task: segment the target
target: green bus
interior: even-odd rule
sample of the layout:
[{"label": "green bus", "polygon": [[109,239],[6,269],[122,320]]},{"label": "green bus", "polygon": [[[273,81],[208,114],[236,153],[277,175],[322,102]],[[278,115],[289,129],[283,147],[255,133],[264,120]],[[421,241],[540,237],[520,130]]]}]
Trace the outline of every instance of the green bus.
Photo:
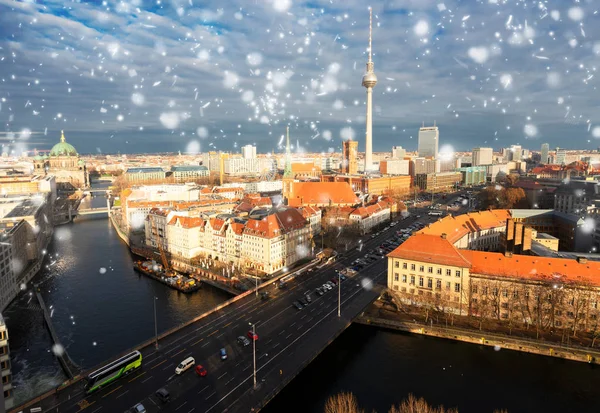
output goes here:
[{"label": "green bus", "polygon": [[142,354],[138,351],[134,351],[112,362],[88,375],[85,387],[86,394],[89,394],[109,384],[123,376],[127,375],[140,367],[142,363]]}]

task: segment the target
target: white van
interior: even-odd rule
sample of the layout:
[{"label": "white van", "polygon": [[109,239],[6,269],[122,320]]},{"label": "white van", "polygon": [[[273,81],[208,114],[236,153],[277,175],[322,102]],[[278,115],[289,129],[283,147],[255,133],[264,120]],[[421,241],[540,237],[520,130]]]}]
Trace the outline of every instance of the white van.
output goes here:
[{"label": "white van", "polygon": [[195,363],[195,359],[193,357],[189,357],[184,360],[176,367],[175,372],[178,375],[192,367]]}]

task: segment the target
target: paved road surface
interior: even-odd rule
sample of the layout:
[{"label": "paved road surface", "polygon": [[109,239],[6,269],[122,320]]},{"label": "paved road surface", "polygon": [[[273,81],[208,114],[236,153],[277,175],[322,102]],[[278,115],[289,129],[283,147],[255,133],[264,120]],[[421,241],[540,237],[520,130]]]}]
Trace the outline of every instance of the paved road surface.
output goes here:
[{"label": "paved road surface", "polygon": [[[142,350],[143,366],[138,371],[87,397],[83,391],[83,383],[66,388],[59,396],[52,396],[41,403],[44,412],[74,413],[84,411],[88,413],[110,413],[123,412],[140,401],[149,413],[164,412],[190,413],[195,412],[248,412],[258,408],[272,397],[324,348],[351,323],[352,319],[379,295],[380,289],[375,283],[386,284],[387,260],[382,258],[361,270],[360,274],[341,283],[341,317],[337,317],[338,288],[320,297],[313,291],[336,275],[334,268],[342,268],[391,236],[395,231],[416,221],[414,214],[373,239],[365,235],[363,248],[350,251],[341,256],[336,263],[300,276],[287,284],[287,288],[280,290],[272,286],[266,287],[272,296],[265,301],[252,294],[161,340],[158,352],[152,347]],[[247,334],[253,322],[256,326],[256,332],[260,338],[256,341],[257,389],[253,384],[253,357],[252,344],[245,347],[235,342],[238,336]],[[200,377],[191,369],[179,376],[175,375],[175,366],[189,355],[208,370],[207,377]],[[291,305],[306,292],[311,292],[312,304],[299,311]],[[160,388],[167,388],[171,397],[170,403],[162,404],[153,393]],[[221,360],[218,353],[224,347],[229,355],[227,360]],[[420,221],[427,223],[437,218],[422,214]]]}]

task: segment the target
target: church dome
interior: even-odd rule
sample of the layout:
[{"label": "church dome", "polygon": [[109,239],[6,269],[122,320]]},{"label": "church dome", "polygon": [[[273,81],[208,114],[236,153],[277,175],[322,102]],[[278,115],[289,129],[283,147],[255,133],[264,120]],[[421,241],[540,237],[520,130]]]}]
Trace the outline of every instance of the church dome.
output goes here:
[{"label": "church dome", "polygon": [[67,143],[63,131],[61,131],[61,138],[59,143],[55,144],[52,148],[50,152],[50,156],[76,156],[78,155],[76,150],[71,144]]}]

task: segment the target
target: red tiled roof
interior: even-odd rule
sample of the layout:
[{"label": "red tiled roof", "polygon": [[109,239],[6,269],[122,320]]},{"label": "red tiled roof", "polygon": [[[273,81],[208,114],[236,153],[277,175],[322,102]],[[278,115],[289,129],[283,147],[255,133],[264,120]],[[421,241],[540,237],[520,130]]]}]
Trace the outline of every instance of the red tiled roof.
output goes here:
[{"label": "red tiled roof", "polygon": [[475,274],[516,278],[556,280],[558,282],[585,282],[600,286],[600,262],[592,261],[581,263],[573,259],[553,258],[522,255],[515,255],[508,257],[501,253],[496,253],[477,251],[465,250],[461,253],[471,262],[471,273]]},{"label": "red tiled roof", "polygon": [[286,208],[271,214],[260,220],[254,219],[248,220],[245,227],[244,232],[250,235],[258,236],[268,238],[272,238],[294,230],[302,228],[306,226],[307,222],[299,211],[294,208]]},{"label": "red tiled roof", "polygon": [[456,249],[448,239],[444,239],[440,236],[424,234],[415,234],[409,238],[397,248],[388,254],[388,257],[399,258],[427,263],[446,265],[461,267],[470,267],[470,263],[462,254],[458,249]]},{"label": "red tiled roof", "polygon": [[173,216],[171,220],[169,221],[168,225],[175,225],[179,224],[182,227],[187,229],[192,228],[204,226],[205,222],[203,219],[197,217],[177,216]]},{"label": "red tiled roof", "polygon": [[509,210],[498,209],[494,210],[482,211],[455,216],[447,216],[429,225],[417,233],[436,235],[446,234],[449,241],[453,243],[457,241],[469,233],[492,228],[501,227],[505,225],[507,219],[511,217]]},{"label": "red tiled roof", "polygon": [[218,218],[211,218],[209,221],[212,228],[214,230],[220,231],[225,223],[226,222],[222,219]]},{"label": "red tiled roof", "polygon": [[358,199],[347,182],[297,182],[293,184],[293,196],[288,199],[289,205],[296,206],[301,206],[305,204],[338,205],[338,204],[351,205],[358,203]]}]

